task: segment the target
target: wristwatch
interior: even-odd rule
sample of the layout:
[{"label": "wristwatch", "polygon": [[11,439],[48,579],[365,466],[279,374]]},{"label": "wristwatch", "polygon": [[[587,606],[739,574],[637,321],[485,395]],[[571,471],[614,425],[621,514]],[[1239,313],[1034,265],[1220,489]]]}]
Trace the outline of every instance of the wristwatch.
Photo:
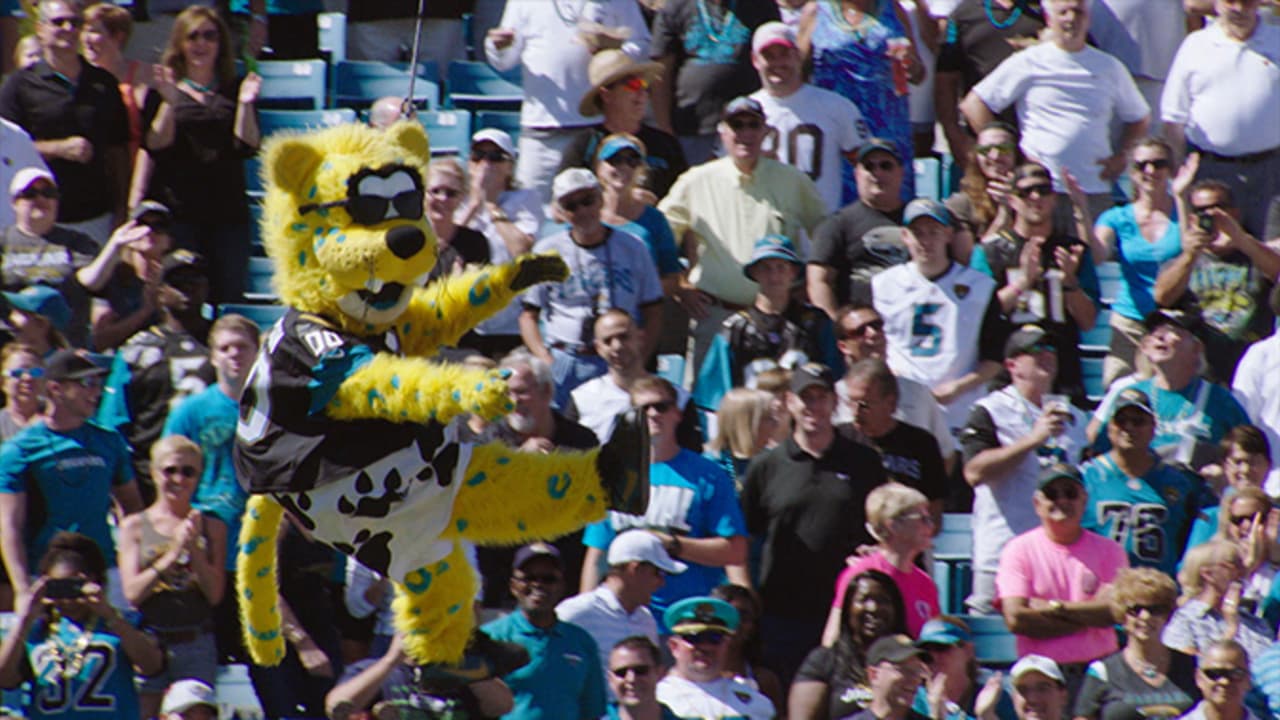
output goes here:
[{"label": "wristwatch", "polygon": [[1065,607],[1063,602],[1054,598],[1047,603],[1047,607],[1050,613],[1056,615],[1061,614]]}]

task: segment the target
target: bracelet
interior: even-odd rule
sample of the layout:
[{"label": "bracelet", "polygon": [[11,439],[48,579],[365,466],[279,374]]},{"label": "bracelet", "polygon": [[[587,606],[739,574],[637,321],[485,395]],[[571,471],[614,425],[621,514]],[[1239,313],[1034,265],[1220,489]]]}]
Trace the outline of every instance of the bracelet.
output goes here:
[{"label": "bracelet", "polygon": [[678,535],[672,534],[668,534],[669,539],[668,543],[664,543],[664,548],[671,557],[679,557],[682,550],[682,544]]}]

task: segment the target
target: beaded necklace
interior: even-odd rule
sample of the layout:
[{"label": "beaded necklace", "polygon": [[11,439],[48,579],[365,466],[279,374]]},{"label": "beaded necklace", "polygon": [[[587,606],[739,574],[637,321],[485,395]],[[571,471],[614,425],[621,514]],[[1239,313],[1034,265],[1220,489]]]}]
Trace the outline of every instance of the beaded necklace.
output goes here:
[{"label": "beaded necklace", "polygon": [[1023,6],[1015,0],[1014,1],[1014,8],[1008,18],[1002,22],[997,20],[993,13],[993,4],[992,0],[984,0],[984,10],[987,18],[992,25],[998,29],[1006,29],[1013,25],[1021,16],[1023,12]]},{"label": "beaded necklace", "polygon": [[731,0],[728,6],[723,9],[718,26],[706,4],[706,0],[697,0],[697,8],[701,19],[707,30],[707,38],[712,42],[718,44],[723,40],[725,31],[730,27],[737,0]]},{"label": "beaded necklace", "polygon": [[873,13],[863,12],[856,25],[848,20],[841,0],[827,0],[830,7],[832,16],[842,31],[852,35],[856,38],[861,38],[863,35],[863,31],[874,19]]},{"label": "beaded necklace", "polygon": [[[86,652],[101,620],[96,618],[92,624],[85,627],[75,639],[68,643],[62,640],[60,630],[60,622],[58,628],[53,629],[49,636],[52,643],[51,654],[61,676],[69,680],[77,676],[84,666]],[[63,615],[62,620],[68,620]]]},{"label": "beaded necklace", "polygon": [[215,88],[201,84],[188,77],[184,77],[181,81],[183,84],[204,94],[212,94],[215,92]]}]

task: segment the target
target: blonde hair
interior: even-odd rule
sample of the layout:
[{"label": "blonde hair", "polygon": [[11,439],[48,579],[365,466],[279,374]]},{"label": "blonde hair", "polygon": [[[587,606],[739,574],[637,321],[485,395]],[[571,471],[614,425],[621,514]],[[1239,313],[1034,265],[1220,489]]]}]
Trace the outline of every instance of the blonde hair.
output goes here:
[{"label": "blonde hair", "polygon": [[1219,509],[1217,536],[1224,539],[1229,537],[1228,532],[1232,524],[1231,506],[1239,499],[1254,500],[1259,504],[1264,521],[1267,515],[1273,506],[1272,499],[1259,487],[1244,487],[1226,494],[1220,502]]},{"label": "blonde hair", "polygon": [[214,321],[209,330],[207,337],[209,347],[213,347],[215,334],[222,332],[234,332],[242,334],[249,338],[255,347],[259,344],[261,331],[257,324],[245,316],[237,313],[228,313],[219,317]]},{"label": "blonde hair", "polygon": [[776,367],[760,372],[756,377],[756,388],[763,390],[772,394],[779,394],[787,391],[790,385],[791,371],[784,368]]},{"label": "blonde hair", "polygon": [[439,173],[452,176],[460,182],[461,197],[466,198],[469,192],[468,178],[466,169],[456,157],[442,157],[431,160],[427,169],[428,180],[432,173]]},{"label": "blonde hair", "polygon": [[1240,548],[1233,542],[1219,538],[1214,538],[1189,550],[1184,557],[1183,565],[1177,577],[1183,591],[1181,603],[1196,597],[1203,591],[1205,586],[1202,576],[1203,571],[1214,564],[1232,561],[1241,562],[1242,558]]},{"label": "blonde hair", "polygon": [[918,490],[896,482],[889,482],[873,489],[865,499],[865,511],[867,528],[876,541],[885,542],[888,537],[888,526],[896,517],[909,510],[928,503],[928,498]]},{"label": "blonde hair", "polygon": [[150,458],[153,468],[158,466],[159,460],[163,455],[171,453],[187,453],[200,460],[201,470],[203,469],[203,454],[199,445],[189,438],[181,435],[170,435],[157,440],[150,448]]},{"label": "blonde hair", "polygon": [[775,398],[773,394],[760,389],[734,388],[723,396],[717,415],[717,434],[708,445],[708,450],[718,453],[727,449],[733,456],[740,458],[749,458],[757,453],[756,441],[762,421],[770,411]]},{"label": "blonde hair", "polygon": [[1172,613],[1178,598],[1178,588],[1172,577],[1154,568],[1140,567],[1142,568],[1124,568],[1118,571],[1113,583],[1110,609],[1114,620],[1118,623],[1122,623],[1130,606],[1137,605],[1162,605],[1168,607]]}]

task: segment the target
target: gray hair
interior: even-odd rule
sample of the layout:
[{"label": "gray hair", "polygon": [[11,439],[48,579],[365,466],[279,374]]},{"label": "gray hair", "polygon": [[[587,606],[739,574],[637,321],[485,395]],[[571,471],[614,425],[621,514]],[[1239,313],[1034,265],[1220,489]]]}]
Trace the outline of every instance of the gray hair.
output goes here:
[{"label": "gray hair", "polygon": [[524,367],[528,368],[538,386],[543,388],[555,386],[551,366],[524,347],[517,347],[506,355],[499,364],[500,368],[514,370]]}]

